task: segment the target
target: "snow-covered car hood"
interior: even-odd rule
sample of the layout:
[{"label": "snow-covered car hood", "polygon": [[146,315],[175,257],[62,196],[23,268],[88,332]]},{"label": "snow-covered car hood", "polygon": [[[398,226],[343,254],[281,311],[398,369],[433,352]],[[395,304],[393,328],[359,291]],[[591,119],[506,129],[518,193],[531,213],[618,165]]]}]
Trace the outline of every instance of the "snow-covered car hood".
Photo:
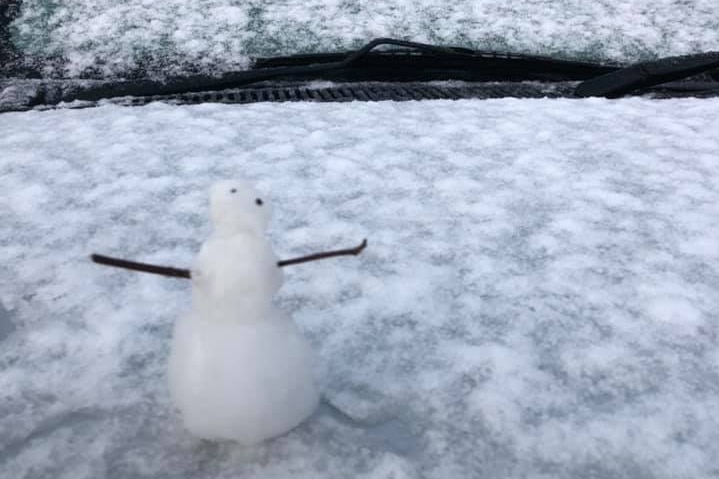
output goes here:
[{"label": "snow-covered car hood", "polygon": [[[117,107],[0,115],[1,260],[0,265],[0,477],[330,477],[506,477],[699,478],[716,476],[719,451],[719,165],[719,100],[602,100],[594,99],[325,104],[280,104]],[[183,267],[189,265],[208,229],[206,190],[215,179],[240,176],[256,182],[275,206],[271,240],[281,258],[354,244],[365,236],[370,244],[362,256],[289,268],[277,303],[291,313],[318,352],[318,374],[325,397],[342,413],[326,405],[293,432],[257,448],[197,441],[185,432],[169,401],[165,370],[172,324],[190,307],[188,282],[103,268],[88,261],[92,252]]]}]

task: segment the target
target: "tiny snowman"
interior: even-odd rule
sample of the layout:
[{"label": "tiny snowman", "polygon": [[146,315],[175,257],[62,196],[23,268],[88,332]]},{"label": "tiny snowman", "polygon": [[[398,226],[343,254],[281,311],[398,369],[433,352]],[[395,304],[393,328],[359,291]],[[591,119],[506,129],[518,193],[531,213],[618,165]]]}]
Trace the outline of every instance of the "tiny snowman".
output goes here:
[{"label": "tiny snowman", "polygon": [[289,315],[275,306],[271,301],[283,283],[282,267],[331,257],[360,254],[367,244],[366,240],[354,248],[317,253],[279,262],[265,236],[271,213],[270,207],[249,183],[240,180],[218,182],[210,190],[210,209],[214,230],[210,238],[203,244],[191,270],[155,265],[95,254],[90,257],[95,263],[142,272],[192,280],[192,309],[175,324],[168,368],[170,392],[188,430],[197,437],[213,440],[233,440],[246,445],[253,445],[288,432],[312,414],[318,405],[320,396],[313,373],[313,355],[309,345]]},{"label": "tiny snowman", "polygon": [[196,437],[215,440],[233,440],[245,445],[253,445],[291,430],[311,415],[318,405],[320,396],[313,373],[313,355],[309,345],[290,316],[271,303],[282,284],[284,277],[276,256],[264,235],[272,210],[251,185],[242,181],[220,181],[211,188],[210,207],[214,232],[202,246],[192,269],[192,310],[175,325],[169,364],[169,381],[172,398],[182,414],[185,426]]}]

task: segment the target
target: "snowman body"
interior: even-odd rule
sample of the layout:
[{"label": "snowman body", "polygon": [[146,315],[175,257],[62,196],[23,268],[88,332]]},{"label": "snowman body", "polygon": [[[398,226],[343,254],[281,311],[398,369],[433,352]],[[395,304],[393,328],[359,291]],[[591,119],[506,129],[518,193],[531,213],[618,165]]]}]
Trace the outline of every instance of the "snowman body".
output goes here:
[{"label": "snowman body", "polygon": [[200,438],[218,440],[225,439],[251,445],[282,434],[297,426],[317,408],[319,397],[313,371],[313,356],[310,347],[289,315],[272,304],[272,297],[281,287],[283,276],[276,257],[263,235],[269,219],[269,206],[259,199],[255,190],[245,182],[220,182],[212,188],[211,208],[215,230],[211,238],[203,244],[192,270],[193,303],[191,311],[176,323],[172,341],[169,368],[170,392],[188,430]]}]

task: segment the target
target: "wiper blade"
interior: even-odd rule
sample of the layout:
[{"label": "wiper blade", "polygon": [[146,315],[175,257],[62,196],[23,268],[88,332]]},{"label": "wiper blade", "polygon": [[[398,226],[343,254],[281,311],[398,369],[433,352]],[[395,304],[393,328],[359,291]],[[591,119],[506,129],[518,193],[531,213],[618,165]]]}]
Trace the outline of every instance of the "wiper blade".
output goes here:
[{"label": "wiper blade", "polygon": [[[99,100],[125,97],[114,102],[137,105],[152,101],[169,101],[181,104],[214,101],[237,103],[260,101],[335,101],[392,99],[530,97],[550,97],[619,96],[643,87],[658,98],[719,96],[719,70],[715,70],[719,56],[717,52],[673,58],[630,66],[611,65],[554,59],[540,56],[501,54],[454,47],[437,46],[407,41],[381,38],[370,42],[358,50],[347,53],[306,54],[255,60],[252,69],[217,76],[189,76],[158,80],[105,81],[101,80],[0,80],[0,112],[52,107],[66,101],[69,107],[78,108],[96,105]],[[330,80],[337,88],[304,88],[313,80]],[[460,80],[466,86],[428,85],[436,80]],[[674,83],[665,83],[704,71],[709,74]],[[384,45],[396,47],[391,49],[378,49]]]},{"label": "wiper blade", "polygon": [[[618,67],[581,62],[568,61],[536,56],[512,55],[501,55],[462,48],[438,46],[394,39],[380,38],[370,42],[358,50],[345,54],[301,55],[277,59],[259,60],[253,69],[225,74],[218,77],[205,76],[177,77],[162,81],[148,80],[135,80],[101,84],[72,91],[46,91],[43,100],[44,104],[56,104],[62,101],[84,100],[93,101],[108,98],[130,96],[151,96],[214,91],[240,87],[268,80],[281,79],[315,78],[360,81],[378,80],[405,81],[416,79],[418,74],[425,72],[423,79],[457,79],[470,81],[513,80],[539,80],[552,81],[581,80],[612,71]],[[377,47],[386,45],[400,47],[416,52],[410,55],[407,50],[374,52]]]},{"label": "wiper blade", "polygon": [[635,64],[585,81],[578,85],[575,91],[575,95],[581,97],[590,97],[594,96],[612,98],[616,98],[635,91],[660,85],[692,76],[719,68],[719,52],[709,52],[705,53],[664,58],[659,60]]}]

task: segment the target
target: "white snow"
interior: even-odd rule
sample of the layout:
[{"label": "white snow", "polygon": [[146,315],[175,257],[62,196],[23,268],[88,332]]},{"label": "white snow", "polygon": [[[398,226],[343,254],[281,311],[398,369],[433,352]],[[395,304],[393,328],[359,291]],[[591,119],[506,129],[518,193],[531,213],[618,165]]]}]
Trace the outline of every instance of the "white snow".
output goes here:
[{"label": "white snow", "polygon": [[213,226],[213,235],[203,243],[192,269],[192,309],[176,322],[173,334],[168,373],[171,397],[182,414],[185,426],[196,437],[213,440],[233,440],[245,445],[254,445],[286,433],[313,413],[319,402],[311,348],[290,316],[271,303],[282,284],[283,275],[275,255],[265,236],[271,213],[270,205],[254,187],[246,181],[226,179],[213,184],[210,195],[210,214]]},{"label": "white snow", "polygon": [[[715,245],[719,243],[719,100],[590,99],[326,104],[278,104],[121,107],[0,114],[0,321],[4,322],[0,354],[0,477],[210,477],[490,477],[707,478],[719,475],[719,264]],[[233,177],[253,180],[275,208],[269,237],[280,259],[356,244],[365,236],[370,244],[362,255],[287,268],[277,305],[290,313],[317,352],[320,383],[329,403],[289,434],[255,448],[193,440],[173,410],[165,378],[174,321],[190,307],[190,282],[104,268],[88,261],[92,252],[187,268],[209,232],[206,191],[215,180]]]},{"label": "white snow", "polygon": [[[194,69],[214,72],[245,68],[253,57],[354,49],[378,36],[507,52],[542,54],[576,59],[629,61],[719,49],[719,4],[714,0],[635,0],[627,3],[610,0],[567,0],[559,2],[514,0],[402,1],[286,0],[166,0],[159,2],[144,0],[24,0],[21,14],[13,25],[13,39],[20,49],[43,60],[46,74],[75,76],[88,70],[104,76],[123,75],[141,66],[156,74],[178,73]],[[65,57],[65,63],[57,63],[57,57]]]}]

